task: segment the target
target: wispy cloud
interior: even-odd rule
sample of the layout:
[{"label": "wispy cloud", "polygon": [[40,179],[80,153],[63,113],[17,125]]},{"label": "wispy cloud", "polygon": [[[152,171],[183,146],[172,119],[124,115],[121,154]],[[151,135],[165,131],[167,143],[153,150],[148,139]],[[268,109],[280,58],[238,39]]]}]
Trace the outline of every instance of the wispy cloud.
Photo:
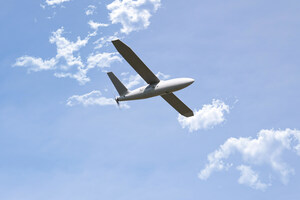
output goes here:
[{"label": "wispy cloud", "polygon": [[36,72],[38,71],[49,70],[53,70],[56,68],[56,64],[57,62],[55,58],[52,58],[48,60],[44,60],[41,58],[37,58],[29,56],[24,56],[17,58],[17,59],[14,65],[12,66],[28,67],[28,72],[32,71]]},{"label": "wispy cloud", "polygon": [[237,170],[239,170],[241,174],[238,180],[239,185],[240,184],[243,184],[248,186],[254,189],[263,190],[265,190],[270,184],[263,183],[260,181],[258,173],[254,172],[250,166],[242,165],[241,165],[237,167]]},{"label": "wispy cloud", "polygon": [[192,117],[187,118],[181,115],[178,115],[178,120],[182,128],[188,128],[190,132],[196,131],[202,129],[208,129],[212,128],[217,125],[222,123],[225,119],[224,115],[225,113],[229,113],[229,106],[224,103],[223,101],[219,100],[214,100],[213,99],[212,104],[208,104],[204,105],[201,109],[194,111],[194,116]]},{"label": "wispy cloud", "polygon": [[70,67],[77,67],[78,71],[83,68],[84,68],[84,64],[83,64],[80,56],[74,56],[74,53],[80,50],[84,46],[88,43],[90,36],[88,36],[82,40],[79,36],[76,42],[72,42],[68,40],[64,37],[62,35],[64,31],[63,27],[52,33],[51,37],[49,39],[50,44],[56,44],[57,52],[56,56],[48,60],[43,60],[42,58],[38,58],[27,56],[23,56],[18,58],[14,66],[28,67],[28,71],[56,70],[60,70],[63,72],[55,72],[54,76],[61,77],[69,77],[77,79],[82,85],[89,80],[84,73],[76,73],[76,75],[72,75],[71,72],[66,72],[72,68]]},{"label": "wispy cloud", "polygon": [[[145,81],[139,76],[141,75],[137,74],[135,75],[131,75],[128,77],[123,78],[124,81],[126,81],[125,86],[129,89],[133,88],[135,86],[139,85],[143,82]],[[158,72],[156,75],[159,79],[164,80],[170,77],[170,75],[167,75],[161,72]],[[128,73],[124,73],[124,71],[121,75],[125,76],[129,74]]]},{"label": "wispy cloud", "polygon": [[45,3],[50,6],[62,4],[62,3],[70,1],[71,0],[46,0]]},{"label": "wispy cloud", "polygon": [[[160,6],[160,0],[115,0],[107,6],[109,18],[113,24],[121,23],[122,27],[121,31],[114,31],[114,33],[104,35],[91,44],[95,45],[93,51],[85,57],[81,57],[81,52],[83,48],[87,46],[91,38],[96,36],[100,27],[107,27],[111,24],[101,23],[92,19],[87,22],[90,27],[93,31],[92,33],[88,33],[86,37],[78,37],[74,40],[70,40],[65,37],[65,29],[62,27],[52,32],[49,38],[50,44],[56,45],[56,55],[47,58],[43,58],[36,56],[24,55],[17,58],[13,66],[26,68],[28,72],[52,71],[55,77],[60,78],[71,78],[76,80],[82,86],[91,80],[87,73],[92,69],[99,68],[103,71],[107,71],[104,69],[110,67],[113,62],[122,62],[122,60],[118,53],[114,52],[99,52],[99,49],[104,46],[109,44],[110,41],[117,38],[121,38],[133,31],[144,29],[148,27],[150,23],[149,20],[151,16]],[[114,99],[102,97],[100,91],[95,91],[82,95],[75,95],[69,98],[67,105],[72,106],[77,104],[88,105],[115,105]],[[71,0],[43,0],[44,4],[39,5],[44,9],[48,6],[55,7]],[[141,83],[141,79],[136,76],[128,79],[129,88]],[[95,14],[97,7],[93,5],[89,5],[85,10],[85,14],[88,16]],[[57,12],[54,12],[52,17],[49,17],[49,19],[53,18]],[[120,104],[124,107],[128,107],[127,104]],[[159,76],[168,77],[163,74],[158,74]]]},{"label": "wispy cloud", "polygon": [[[97,67],[102,68],[109,67],[111,63],[121,61],[120,57],[117,54],[104,52],[98,53],[98,49],[109,43],[112,40],[118,38],[122,38],[121,33],[117,32],[110,36],[103,36],[94,42],[95,47],[94,48],[95,52],[90,53],[86,58],[82,59],[80,55],[81,49],[87,45],[91,37],[95,37],[99,28],[109,26],[109,24],[97,22],[93,20],[89,20],[88,23],[91,28],[95,32],[90,33],[84,38],[77,37],[77,40],[71,41],[64,37],[64,27],[60,28],[53,32],[49,38],[49,42],[56,45],[57,49],[57,54],[49,59],[44,59],[39,57],[27,55],[22,56],[16,59],[16,61],[12,66],[21,67],[26,67],[29,72],[35,72],[49,70],[54,71],[54,76],[60,78],[71,78],[77,80],[82,85],[90,81],[90,79],[87,74],[89,70]],[[135,1],[131,0],[115,0],[107,6],[112,23],[120,23],[123,25],[122,32],[127,34],[134,30],[139,30],[148,27],[149,23],[150,13],[156,11],[160,6],[160,0],[139,0]],[[53,7],[71,0],[45,0],[45,4],[40,6],[45,9],[45,5],[53,6]],[[95,5],[89,5],[86,10],[86,15],[93,15],[96,9]],[[129,84],[134,86],[137,82]]]},{"label": "wispy cloud", "polygon": [[102,53],[93,53],[88,56],[86,64],[83,66],[79,66],[78,65],[77,70],[75,73],[67,72],[56,72],[54,75],[59,78],[63,78],[67,77],[75,79],[82,85],[90,81],[90,79],[87,75],[88,71],[94,68],[106,68],[110,67],[113,62],[120,62],[122,61],[120,57],[115,53],[109,53],[106,52]]},{"label": "wispy cloud", "polygon": [[[283,183],[287,183],[290,175],[294,173],[294,169],[290,168],[283,160],[283,156],[284,151],[296,152],[300,157],[300,151],[299,147],[300,143],[300,131],[288,129],[284,130],[272,130],[262,130],[258,133],[257,138],[253,139],[249,137],[247,138],[243,137],[239,138],[230,138],[215,151],[208,155],[208,162],[199,174],[199,178],[203,180],[207,179],[215,171],[221,171],[228,168],[234,164],[224,162],[232,155],[238,153],[242,156],[242,161],[248,165],[253,165],[257,166],[266,165],[270,166],[275,172],[279,174]],[[266,187],[264,184],[259,181],[258,175],[250,170],[251,168],[241,165],[236,168],[241,172],[241,176],[239,180],[239,183],[248,185],[257,189],[262,189]]]},{"label": "wispy cloud", "polygon": [[115,32],[114,35],[110,36],[104,36],[94,42],[93,44],[95,44],[95,48],[93,49],[99,49],[106,45],[113,40],[117,39],[121,39],[118,36],[118,32]]},{"label": "wispy cloud", "polygon": [[167,74],[161,73],[163,72],[159,72],[155,75],[161,80],[165,80],[170,78],[171,76]]},{"label": "wispy cloud", "polygon": [[137,75],[131,75],[127,78],[122,79],[126,81],[125,86],[129,89],[133,88],[133,87],[138,85],[142,83],[143,79],[138,75],[140,74],[135,74]]},{"label": "wispy cloud", "polygon": [[[97,90],[94,90],[89,93],[81,95],[74,95],[68,98],[67,103],[68,106],[82,105],[85,106],[92,106],[96,105],[101,106],[117,106],[117,104],[113,98],[107,98],[103,96],[101,92]],[[120,105],[121,108],[129,108],[129,105],[126,104],[121,102]]]},{"label": "wispy cloud", "polygon": [[[111,11],[109,14],[110,19],[113,24],[121,23],[122,27],[121,32],[127,34],[128,34],[133,31],[136,31],[141,30],[146,28],[150,25],[150,21],[149,20],[151,16],[151,13],[156,11],[160,6],[161,5],[160,0],[136,0],[138,1],[130,0],[116,0],[111,3],[112,4],[107,5],[107,9]],[[147,5],[149,5],[153,8],[148,8],[150,7]]]},{"label": "wispy cloud", "polygon": [[76,42],[72,42],[68,40],[64,37],[62,35],[64,31],[64,29],[63,27],[52,33],[52,35],[49,40],[51,44],[55,43],[57,47],[57,52],[56,59],[64,58],[66,60],[67,64],[67,66],[72,66],[74,65],[83,66],[83,64],[80,56],[74,56],[74,52],[76,52],[80,50],[80,48],[84,47],[88,42],[90,38],[89,36],[88,36],[82,40],[80,37],[77,37],[77,41]]},{"label": "wispy cloud", "polygon": [[87,58],[86,63],[83,62],[79,54],[75,55],[76,51],[77,52],[88,43],[89,38],[95,35],[90,34],[82,40],[79,36],[75,42],[70,41],[63,36],[64,28],[62,27],[56,31],[52,33],[52,34],[49,40],[51,44],[56,44],[57,50],[56,56],[48,60],[43,60],[42,58],[38,58],[29,56],[23,56],[17,59],[13,66],[27,67],[29,72],[34,71],[35,72],[45,70],[55,70],[54,75],[59,78],[63,78],[67,77],[75,79],[82,85],[91,80],[87,75],[88,71],[96,67],[102,68],[109,67],[111,63],[116,62],[116,61],[121,62],[121,58],[115,53],[109,53],[105,52],[101,53],[94,53],[90,54]]},{"label": "wispy cloud", "polygon": [[89,5],[87,8],[85,13],[87,16],[92,15],[93,15],[96,9],[96,6],[92,5]]},{"label": "wispy cloud", "polygon": [[97,30],[98,30],[99,27],[106,27],[110,25],[108,24],[95,22],[92,20],[91,19],[88,23],[92,29]]},{"label": "wispy cloud", "polygon": [[97,67],[100,68],[106,68],[110,67],[112,63],[117,61],[120,62],[122,61],[118,54],[119,53],[109,53],[106,52],[102,53],[93,53],[88,57],[87,62],[87,70]]}]

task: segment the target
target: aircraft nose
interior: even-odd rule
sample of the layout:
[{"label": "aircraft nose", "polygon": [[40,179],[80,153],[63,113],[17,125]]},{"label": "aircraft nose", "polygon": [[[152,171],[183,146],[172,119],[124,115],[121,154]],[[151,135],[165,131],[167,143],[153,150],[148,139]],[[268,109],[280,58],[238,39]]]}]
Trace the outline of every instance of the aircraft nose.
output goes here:
[{"label": "aircraft nose", "polygon": [[183,81],[183,85],[186,87],[190,85],[194,82],[194,79],[190,78],[184,78]]},{"label": "aircraft nose", "polygon": [[189,78],[188,81],[189,84],[192,84],[195,80],[191,78]]}]

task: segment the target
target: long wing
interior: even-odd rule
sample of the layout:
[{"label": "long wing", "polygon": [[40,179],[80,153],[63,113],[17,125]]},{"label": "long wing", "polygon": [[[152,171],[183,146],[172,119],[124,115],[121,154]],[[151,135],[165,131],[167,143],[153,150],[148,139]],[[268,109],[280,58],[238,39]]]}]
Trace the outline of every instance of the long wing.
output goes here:
[{"label": "long wing", "polygon": [[185,105],[179,98],[172,93],[167,93],[169,94],[161,95],[161,97],[165,100],[176,110],[182,115],[186,117],[190,117],[194,115],[192,110]]},{"label": "long wing", "polygon": [[158,83],[160,81],[153,73],[141,60],[128,46],[121,41],[119,40],[117,40],[112,41],[112,42],[115,47],[122,56],[133,68],[148,84]]}]

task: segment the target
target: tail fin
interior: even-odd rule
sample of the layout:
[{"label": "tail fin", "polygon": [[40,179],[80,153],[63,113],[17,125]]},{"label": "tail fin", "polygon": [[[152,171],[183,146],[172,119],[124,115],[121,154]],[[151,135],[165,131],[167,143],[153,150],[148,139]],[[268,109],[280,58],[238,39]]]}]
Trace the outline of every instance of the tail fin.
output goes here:
[{"label": "tail fin", "polygon": [[125,95],[128,91],[128,90],[122,83],[113,73],[114,72],[109,72],[107,73],[110,79],[114,85],[120,96]]}]

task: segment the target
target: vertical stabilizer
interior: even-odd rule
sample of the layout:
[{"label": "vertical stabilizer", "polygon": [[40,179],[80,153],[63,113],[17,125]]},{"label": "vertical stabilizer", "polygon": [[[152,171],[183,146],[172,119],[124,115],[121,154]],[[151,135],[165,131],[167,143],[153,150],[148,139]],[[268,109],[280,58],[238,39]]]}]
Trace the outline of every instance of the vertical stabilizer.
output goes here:
[{"label": "vertical stabilizer", "polygon": [[128,90],[122,83],[113,73],[114,72],[109,72],[107,73],[110,79],[114,85],[120,96],[125,95],[128,91]]}]

